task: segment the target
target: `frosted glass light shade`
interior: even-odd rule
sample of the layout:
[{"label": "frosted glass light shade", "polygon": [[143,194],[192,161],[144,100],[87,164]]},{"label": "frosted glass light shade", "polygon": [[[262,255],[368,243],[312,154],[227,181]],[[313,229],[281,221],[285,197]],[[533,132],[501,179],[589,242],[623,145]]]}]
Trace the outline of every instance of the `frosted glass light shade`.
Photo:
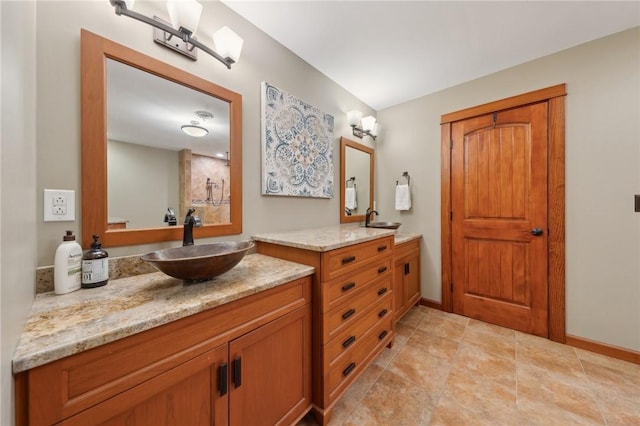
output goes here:
[{"label": "frosted glass light shade", "polygon": [[172,26],[176,29],[184,28],[194,33],[196,33],[199,22],[203,6],[195,0],[167,0],[167,8]]},{"label": "frosted glass light shade", "polygon": [[236,63],[238,62],[243,46],[243,39],[228,27],[224,26],[213,34],[213,39],[217,53],[223,58],[230,58]]},{"label": "frosted glass light shade", "polygon": [[181,130],[188,135],[194,137],[202,137],[208,134],[208,130],[200,126],[194,125],[185,125],[181,127]]},{"label": "frosted glass light shade", "polygon": [[382,126],[378,123],[376,122],[373,128],[374,129],[370,131],[371,135],[377,137],[380,133]]},{"label": "frosted glass light shade", "polygon": [[347,116],[348,124],[351,126],[358,126],[360,123],[362,116],[362,112],[356,110],[352,110],[347,112]]},{"label": "frosted glass light shade", "polygon": [[365,131],[371,132],[373,129],[376,123],[376,121],[375,117],[371,116],[366,116],[368,117],[364,117],[361,119],[362,125],[362,129]]},{"label": "frosted glass light shade", "polygon": [[135,2],[135,0],[124,0],[126,7],[128,10],[132,10]]}]

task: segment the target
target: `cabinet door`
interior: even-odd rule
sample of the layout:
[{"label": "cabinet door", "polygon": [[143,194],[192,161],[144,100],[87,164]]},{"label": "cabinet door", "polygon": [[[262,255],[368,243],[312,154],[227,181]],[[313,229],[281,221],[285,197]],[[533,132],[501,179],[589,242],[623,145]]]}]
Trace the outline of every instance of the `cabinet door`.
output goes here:
[{"label": "cabinet door", "polygon": [[230,401],[229,424],[241,426],[250,425],[254,426],[292,423],[309,409],[311,392],[310,353],[311,340],[310,333],[310,305],[306,305],[247,334],[229,343],[229,361],[231,366]]},{"label": "cabinet door", "polygon": [[420,262],[419,253],[405,260],[406,267],[406,273],[404,277],[405,281],[404,285],[405,295],[405,302],[409,305],[407,308],[416,303],[420,298]]},{"label": "cabinet door", "polygon": [[201,355],[157,376],[133,388],[80,413],[60,423],[64,425],[86,425],[90,424],[116,426],[114,425],[140,426],[180,425],[199,426],[226,425],[228,418],[228,393],[225,389],[227,383],[223,374],[227,359],[228,346],[226,344]]},{"label": "cabinet door", "polygon": [[396,322],[401,318],[404,313],[405,298],[404,271],[404,259],[400,259],[395,261],[394,266],[394,273],[393,294],[394,304],[393,308],[394,312],[394,318]]}]

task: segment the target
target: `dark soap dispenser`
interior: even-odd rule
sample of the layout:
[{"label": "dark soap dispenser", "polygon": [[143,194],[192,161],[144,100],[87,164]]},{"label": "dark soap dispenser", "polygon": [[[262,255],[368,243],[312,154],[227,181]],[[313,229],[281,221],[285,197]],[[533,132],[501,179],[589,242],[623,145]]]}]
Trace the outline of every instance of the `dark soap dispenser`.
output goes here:
[{"label": "dark soap dispenser", "polygon": [[82,259],[82,275],[81,288],[93,288],[103,286],[107,284],[109,276],[109,264],[108,253],[101,248],[101,243],[98,241],[99,237],[98,235],[93,235],[94,242],[91,245],[91,249],[85,252]]}]

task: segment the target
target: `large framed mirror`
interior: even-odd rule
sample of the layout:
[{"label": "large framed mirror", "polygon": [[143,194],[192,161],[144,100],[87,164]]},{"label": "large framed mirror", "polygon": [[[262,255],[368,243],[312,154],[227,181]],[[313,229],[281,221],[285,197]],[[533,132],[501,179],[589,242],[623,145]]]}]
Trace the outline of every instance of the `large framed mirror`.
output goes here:
[{"label": "large framed mirror", "polygon": [[345,223],[365,221],[365,213],[368,207],[373,207],[374,193],[374,149],[341,136],[340,177],[340,183],[341,187],[340,196],[340,223]]},{"label": "large framed mirror", "polygon": [[194,208],[203,225],[193,231],[196,238],[238,234],[242,233],[242,96],[237,93],[92,33],[83,29],[81,33],[82,174],[82,244],[85,248],[91,244],[93,234],[98,234],[106,247],[154,243],[182,239],[184,217],[188,208]]}]

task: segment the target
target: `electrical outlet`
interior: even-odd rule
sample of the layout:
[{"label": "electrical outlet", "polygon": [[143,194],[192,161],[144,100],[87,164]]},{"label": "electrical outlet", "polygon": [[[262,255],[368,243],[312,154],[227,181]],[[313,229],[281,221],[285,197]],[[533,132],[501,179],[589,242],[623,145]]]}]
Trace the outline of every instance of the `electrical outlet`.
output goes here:
[{"label": "electrical outlet", "polygon": [[75,221],[75,191],[71,190],[58,190],[44,189],[44,196],[43,208],[44,212],[44,222],[61,221]]}]

